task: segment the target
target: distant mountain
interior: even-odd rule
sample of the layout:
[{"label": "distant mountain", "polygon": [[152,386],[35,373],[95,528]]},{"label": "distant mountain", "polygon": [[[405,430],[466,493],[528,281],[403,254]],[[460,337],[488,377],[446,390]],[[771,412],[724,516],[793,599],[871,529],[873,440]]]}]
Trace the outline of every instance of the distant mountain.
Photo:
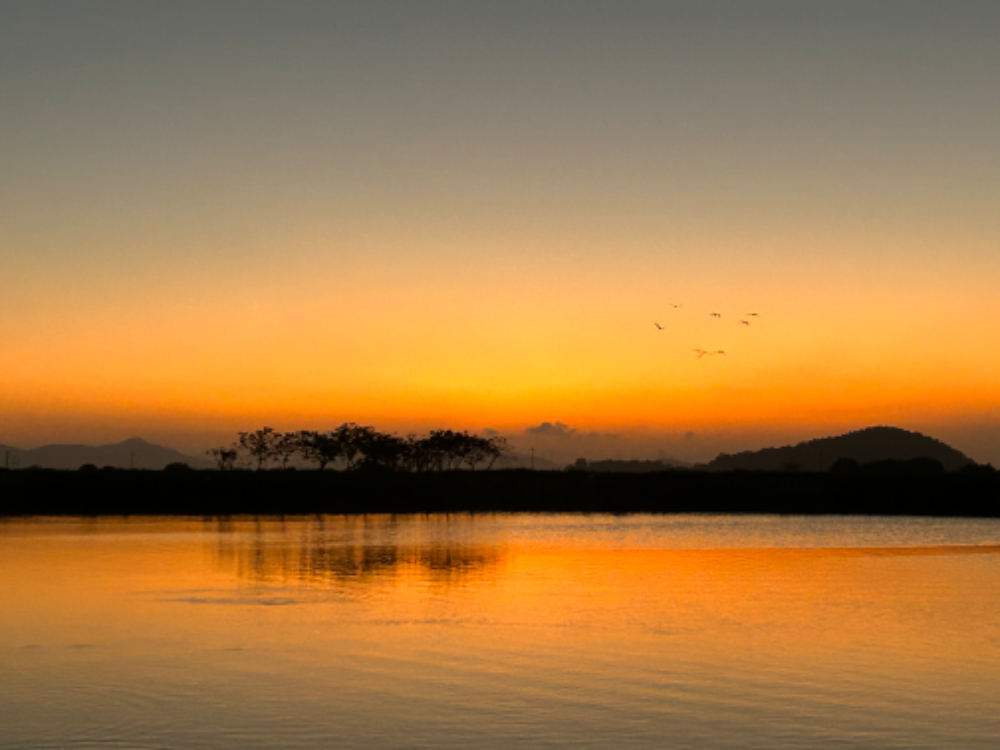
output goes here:
[{"label": "distant mountain", "polygon": [[954,471],[974,462],[965,455],[942,442],[919,433],[891,427],[879,426],[864,429],[839,436],[812,440],[796,445],[730,454],[721,454],[704,467],[711,471],[752,470],[786,470],[827,471],[833,463],[840,459],[852,459],[860,464],[882,461],[908,461],[919,458],[929,458],[940,461],[946,471]]},{"label": "distant mountain", "polygon": [[535,455],[534,459],[529,455],[515,453],[500,459],[495,462],[493,468],[498,469],[529,469],[533,468],[538,471],[549,471],[562,470],[565,466]]},{"label": "distant mountain", "polygon": [[99,467],[110,466],[118,468],[161,469],[172,463],[185,463],[194,468],[208,468],[214,466],[213,462],[204,458],[189,456],[172,449],[150,443],[139,438],[131,438],[120,443],[98,446],[49,444],[29,451],[0,445],[0,467],[9,459],[12,467],[27,468],[32,466],[55,469],[77,469],[84,464],[92,464]]}]

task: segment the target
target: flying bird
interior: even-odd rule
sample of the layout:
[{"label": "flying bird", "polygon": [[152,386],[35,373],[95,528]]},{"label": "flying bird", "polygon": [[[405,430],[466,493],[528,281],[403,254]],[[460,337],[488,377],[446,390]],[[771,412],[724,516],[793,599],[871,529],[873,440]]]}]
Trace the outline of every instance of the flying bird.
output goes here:
[{"label": "flying bird", "polygon": [[749,317],[760,317],[758,313],[754,312],[749,312],[751,313],[747,313],[745,314]]},{"label": "flying bird", "polygon": [[721,318],[721,313],[716,312],[712,312],[711,311],[710,316],[718,318]]},{"label": "flying bird", "polygon": [[654,322],[654,324],[658,330],[664,330],[666,329],[657,322]]},{"label": "flying bird", "polygon": [[745,320],[740,320],[740,323],[744,325],[749,326],[750,324],[750,322],[744,319]]},{"label": "flying bird", "polygon": [[724,355],[727,353],[723,350],[709,351],[701,349],[693,349],[698,354],[698,358],[701,358],[705,356],[711,356],[720,354]]},{"label": "flying bird", "polygon": [[683,303],[667,303],[673,308],[679,308],[683,306]]}]

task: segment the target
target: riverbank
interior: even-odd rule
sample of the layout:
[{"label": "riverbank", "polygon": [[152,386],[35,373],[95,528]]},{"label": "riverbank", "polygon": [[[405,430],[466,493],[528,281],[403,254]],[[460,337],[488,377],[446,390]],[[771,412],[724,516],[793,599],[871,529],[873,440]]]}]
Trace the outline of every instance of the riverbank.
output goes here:
[{"label": "riverbank", "polygon": [[241,515],[490,512],[711,513],[838,514],[1000,517],[1000,473],[920,475],[839,475],[826,473],[673,471],[648,474],[598,474],[581,472],[467,471],[416,474],[313,471],[92,471],[25,470],[0,472],[0,515]]}]

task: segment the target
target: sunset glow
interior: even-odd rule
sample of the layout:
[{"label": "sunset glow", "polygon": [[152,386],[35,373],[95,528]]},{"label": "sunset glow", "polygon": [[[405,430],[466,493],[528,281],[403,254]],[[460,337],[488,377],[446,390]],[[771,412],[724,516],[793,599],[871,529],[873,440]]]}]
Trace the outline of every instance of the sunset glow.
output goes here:
[{"label": "sunset glow", "polygon": [[[28,447],[48,442],[111,441],[138,435],[196,452],[244,428],[319,429],[354,420],[388,430],[495,429],[513,437],[546,420],[628,438],[628,454],[647,458],[662,449],[690,459],[887,423],[943,438],[979,461],[1000,462],[1000,352],[993,342],[1000,309],[1000,183],[997,10],[989,4],[880,3],[771,4],[761,13],[742,3],[674,4],[389,4],[241,3],[129,5],[103,2],[17,4],[0,25],[0,80],[7,105],[0,127],[2,218],[0,225],[0,443]],[[103,24],[98,6],[114,9],[115,25]],[[698,358],[696,348],[726,353]]]}]

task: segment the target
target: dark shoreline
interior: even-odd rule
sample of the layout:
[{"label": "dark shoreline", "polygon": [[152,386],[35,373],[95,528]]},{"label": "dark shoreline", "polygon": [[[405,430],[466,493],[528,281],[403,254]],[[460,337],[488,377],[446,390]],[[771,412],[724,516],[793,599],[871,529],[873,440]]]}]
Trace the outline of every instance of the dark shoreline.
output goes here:
[{"label": "dark shoreline", "polygon": [[950,516],[959,517],[1000,517],[1000,473],[981,474],[961,473],[930,475],[840,475],[827,473],[670,471],[644,474],[606,474],[581,472],[461,471],[417,474],[315,471],[93,471],[23,470],[0,472],[0,516],[186,515],[190,516],[354,514],[375,513],[406,514],[472,512],[609,513],[722,513]]}]

